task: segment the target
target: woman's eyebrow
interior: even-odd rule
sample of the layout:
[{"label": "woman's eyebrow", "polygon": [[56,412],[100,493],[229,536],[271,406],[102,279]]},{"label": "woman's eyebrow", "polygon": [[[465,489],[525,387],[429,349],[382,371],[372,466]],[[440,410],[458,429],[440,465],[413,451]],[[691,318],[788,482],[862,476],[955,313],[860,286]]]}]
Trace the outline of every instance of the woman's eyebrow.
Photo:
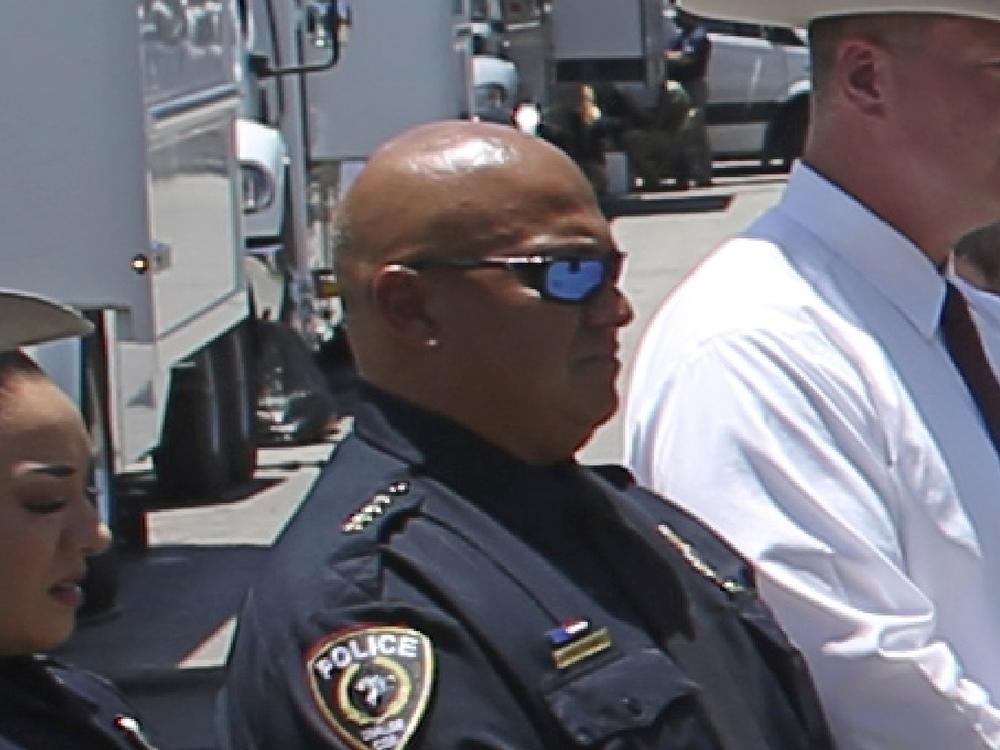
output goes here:
[{"label": "woman's eyebrow", "polygon": [[15,477],[20,477],[38,475],[43,475],[55,478],[66,478],[73,475],[76,471],[74,467],[68,464],[30,461],[22,461],[14,469],[12,473]]}]

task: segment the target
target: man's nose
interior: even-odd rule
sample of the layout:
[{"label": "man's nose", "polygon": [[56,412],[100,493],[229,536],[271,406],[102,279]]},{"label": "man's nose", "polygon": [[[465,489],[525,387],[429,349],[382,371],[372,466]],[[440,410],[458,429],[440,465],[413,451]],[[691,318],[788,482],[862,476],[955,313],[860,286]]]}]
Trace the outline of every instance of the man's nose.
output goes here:
[{"label": "man's nose", "polygon": [[599,327],[622,327],[630,323],[634,318],[634,312],[631,304],[616,282],[607,284],[585,305],[585,320],[588,325]]}]

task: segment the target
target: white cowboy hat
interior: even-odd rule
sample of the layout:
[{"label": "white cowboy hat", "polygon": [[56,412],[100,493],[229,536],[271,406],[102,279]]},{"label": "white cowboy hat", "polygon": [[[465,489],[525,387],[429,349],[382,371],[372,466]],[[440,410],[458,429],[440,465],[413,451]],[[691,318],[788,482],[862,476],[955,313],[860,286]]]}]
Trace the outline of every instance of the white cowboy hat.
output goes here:
[{"label": "white cowboy hat", "polygon": [[66,337],[88,335],[93,329],[92,324],[83,318],[76,310],[35,294],[12,290],[0,289],[0,353],[21,347]]},{"label": "white cowboy hat", "polygon": [[828,17],[882,13],[946,14],[1000,21],[1000,0],[953,0],[949,2],[933,2],[929,0],[680,0],[680,5],[693,13],[707,17],[794,27],[806,27],[813,20]]}]

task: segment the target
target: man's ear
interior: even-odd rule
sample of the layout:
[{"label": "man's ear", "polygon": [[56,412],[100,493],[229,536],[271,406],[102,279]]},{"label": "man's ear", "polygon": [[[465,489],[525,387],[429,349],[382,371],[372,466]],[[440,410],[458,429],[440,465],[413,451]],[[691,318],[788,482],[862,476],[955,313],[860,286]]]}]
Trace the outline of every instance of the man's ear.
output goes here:
[{"label": "man's ear", "polygon": [[885,85],[889,62],[889,55],[888,51],[868,40],[861,38],[848,38],[839,46],[837,60],[838,84],[844,98],[863,114],[875,116],[880,116],[885,112],[886,96]]},{"label": "man's ear", "polygon": [[435,341],[438,333],[437,326],[429,309],[429,288],[418,272],[400,265],[390,264],[380,268],[373,277],[371,287],[375,306],[383,320],[403,339],[415,346],[427,347],[429,341]]}]

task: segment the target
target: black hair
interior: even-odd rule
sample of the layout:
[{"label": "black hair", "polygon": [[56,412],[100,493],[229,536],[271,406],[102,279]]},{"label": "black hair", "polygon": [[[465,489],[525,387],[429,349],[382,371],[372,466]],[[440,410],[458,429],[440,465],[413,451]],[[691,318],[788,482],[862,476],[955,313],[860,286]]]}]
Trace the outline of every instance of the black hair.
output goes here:
[{"label": "black hair", "polygon": [[17,349],[0,353],[0,398],[9,390],[12,381],[18,378],[46,378],[45,373],[34,360],[22,351]]}]

